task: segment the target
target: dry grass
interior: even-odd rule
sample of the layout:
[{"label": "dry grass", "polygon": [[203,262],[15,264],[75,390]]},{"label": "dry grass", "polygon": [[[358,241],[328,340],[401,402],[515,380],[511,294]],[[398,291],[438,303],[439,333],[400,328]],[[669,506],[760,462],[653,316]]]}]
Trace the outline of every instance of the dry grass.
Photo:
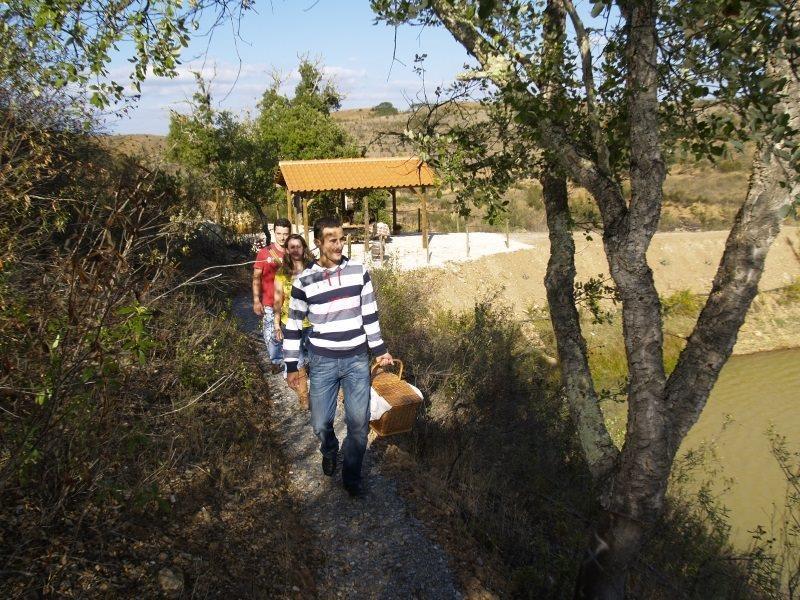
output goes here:
[{"label": "dry grass", "polygon": [[165,157],[167,149],[167,140],[165,136],[148,134],[124,134],[122,135],[101,136],[99,139],[105,146],[128,156],[151,157]]},{"label": "dry grass", "polygon": [[[9,118],[0,140],[24,140],[18,144],[0,147],[0,154],[10,157],[13,176],[0,182],[0,229],[4,236],[0,266],[0,516],[1,596],[6,597],[154,597],[160,594],[157,576],[162,567],[181,573],[185,595],[279,596],[293,585],[313,594],[313,582],[302,566],[314,555],[287,492],[284,461],[271,441],[266,390],[251,359],[251,345],[224,316],[223,308],[208,288],[177,288],[193,248],[179,219],[170,219],[191,208],[192,197],[168,175],[106,152],[82,136],[29,129]],[[215,280],[217,294],[224,292],[225,278]]]},{"label": "dry grass", "polygon": [[[426,289],[389,271],[374,272],[381,312],[384,335],[394,354],[405,359],[410,378],[426,393],[427,402],[411,436],[391,441],[386,457],[417,513],[435,523],[438,538],[452,554],[465,589],[483,598],[487,589],[503,597],[536,598],[572,598],[573,583],[588,528],[595,514],[594,493],[561,392],[558,372],[547,359],[555,353],[551,328],[541,314],[526,328],[492,298],[477,301],[472,310],[459,314],[433,309]],[[713,589],[723,598],[759,597],[741,566],[759,562],[759,556],[732,556],[723,526],[709,531],[708,506],[696,506],[687,498],[671,498],[655,539],[640,556],[630,582],[630,596],[651,598],[704,597],[691,591]],[[605,346],[593,358],[593,370],[620,363]],[[674,313],[689,308],[680,296],[672,302]],[[714,514],[724,524],[724,515]]]},{"label": "dry grass", "polygon": [[[714,164],[685,157],[674,159],[664,185],[664,204],[660,227],[663,232],[679,229],[706,230],[725,228],[731,224],[738,208],[746,193],[752,149],[748,147],[742,155],[733,155]],[[378,116],[369,109],[350,109],[333,113],[334,119],[348,131],[365,150],[366,156],[388,156],[409,154],[413,149],[401,143],[398,134],[406,129],[412,116],[409,111],[387,116]],[[512,230],[543,231],[547,226],[541,199],[541,188],[538,182],[521,181],[508,190],[504,198],[509,201],[507,218],[492,226],[485,222],[483,209],[473,209],[468,223],[473,230],[503,231],[507,224]],[[123,153],[152,159],[164,155],[166,139],[162,136],[146,135],[109,136],[105,142]],[[434,231],[444,232],[463,230],[463,219],[457,222],[452,205],[454,194],[445,192],[440,200],[431,201],[430,225]],[[417,231],[417,197],[401,191],[398,195],[398,221],[405,231]],[[576,222],[589,221],[597,212],[593,202],[583,189],[573,189],[571,193]],[[391,217],[388,209],[380,217],[388,222]],[[209,216],[220,211],[212,207]],[[480,112],[480,108],[469,106],[470,110]],[[255,226],[253,221],[244,228]]]}]

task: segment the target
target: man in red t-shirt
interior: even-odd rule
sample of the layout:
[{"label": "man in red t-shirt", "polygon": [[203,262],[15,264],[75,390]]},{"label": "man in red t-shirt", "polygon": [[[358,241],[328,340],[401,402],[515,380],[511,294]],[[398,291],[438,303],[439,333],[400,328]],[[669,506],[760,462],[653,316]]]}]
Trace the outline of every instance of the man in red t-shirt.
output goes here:
[{"label": "man in red t-shirt", "polygon": [[275,274],[282,262],[286,241],[291,232],[291,225],[288,219],[280,218],[275,221],[274,228],[275,241],[257,252],[252,281],[253,303],[254,313],[263,317],[262,332],[267,349],[274,373],[281,369],[282,359],[282,344],[274,338],[274,313],[273,309],[274,293],[274,282]]}]

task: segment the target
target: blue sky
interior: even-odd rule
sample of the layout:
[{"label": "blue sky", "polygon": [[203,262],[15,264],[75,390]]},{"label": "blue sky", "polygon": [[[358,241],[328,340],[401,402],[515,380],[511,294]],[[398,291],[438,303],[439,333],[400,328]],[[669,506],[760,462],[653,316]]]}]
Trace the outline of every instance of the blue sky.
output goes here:
[{"label": "blue sky", "polygon": [[[170,110],[187,111],[186,101],[195,89],[193,71],[202,71],[207,80],[212,80],[212,93],[217,106],[243,114],[254,111],[256,103],[275,71],[281,73],[289,91],[294,87],[299,56],[321,60],[327,74],[345,95],[344,108],[372,107],[382,101],[389,101],[402,109],[415,99],[422,88],[422,80],[413,70],[415,54],[425,53],[425,86],[430,93],[437,85],[449,83],[469,59],[465,52],[443,28],[402,27],[397,32],[397,61],[393,63],[394,29],[383,24],[376,25],[367,0],[274,0],[257,2],[254,10],[245,15],[240,25],[238,40],[230,23],[215,29],[212,36],[196,37],[184,52],[177,77],[172,79],[150,77],[143,86],[141,100],[125,117],[108,120],[107,127],[112,133],[140,133],[163,134],[167,133]],[[127,76],[125,56],[120,56],[112,66],[112,74],[121,80]]]}]

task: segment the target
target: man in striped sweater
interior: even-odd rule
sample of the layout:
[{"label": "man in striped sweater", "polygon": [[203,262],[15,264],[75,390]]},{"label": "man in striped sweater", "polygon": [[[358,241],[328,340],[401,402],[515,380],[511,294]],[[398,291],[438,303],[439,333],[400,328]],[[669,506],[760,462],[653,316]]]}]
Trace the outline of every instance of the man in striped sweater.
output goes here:
[{"label": "man in striped sweater", "polygon": [[345,238],[339,219],[327,217],[314,222],[314,238],[321,254],[318,262],[301,273],[293,283],[284,343],[284,357],[289,385],[296,385],[299,350],[303,319],[307,316],[312,326],[309,344],[311,422],[315,435],[319,438],[323,473],[332,477],[336,469],[339,444],[333,428],[338,390],[343,387],[347,433],[343,445],[342,481],[350,496],[358,497],[364,494],[361,476],[361,468],[369,431],[370,391],[369,351],[376,356],[377,363],[384,366],[394,363],[381,338],[376,301],[370,275],[362,264],[350,262],[342,253]]}]

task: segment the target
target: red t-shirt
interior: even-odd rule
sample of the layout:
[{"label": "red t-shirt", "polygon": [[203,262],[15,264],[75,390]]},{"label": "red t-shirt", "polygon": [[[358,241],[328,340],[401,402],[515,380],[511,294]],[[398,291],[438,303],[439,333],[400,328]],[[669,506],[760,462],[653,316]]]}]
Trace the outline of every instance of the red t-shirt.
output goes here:
[{"label": "red t-shirt", "polygon": [[274,303],[274,280],[276,272],[281,264],[285,250],[281,247],[273,243],[268,246],[259,250],[257,254],[254,269],[261,269],[261,301],[264,306],[272,307]]}]

